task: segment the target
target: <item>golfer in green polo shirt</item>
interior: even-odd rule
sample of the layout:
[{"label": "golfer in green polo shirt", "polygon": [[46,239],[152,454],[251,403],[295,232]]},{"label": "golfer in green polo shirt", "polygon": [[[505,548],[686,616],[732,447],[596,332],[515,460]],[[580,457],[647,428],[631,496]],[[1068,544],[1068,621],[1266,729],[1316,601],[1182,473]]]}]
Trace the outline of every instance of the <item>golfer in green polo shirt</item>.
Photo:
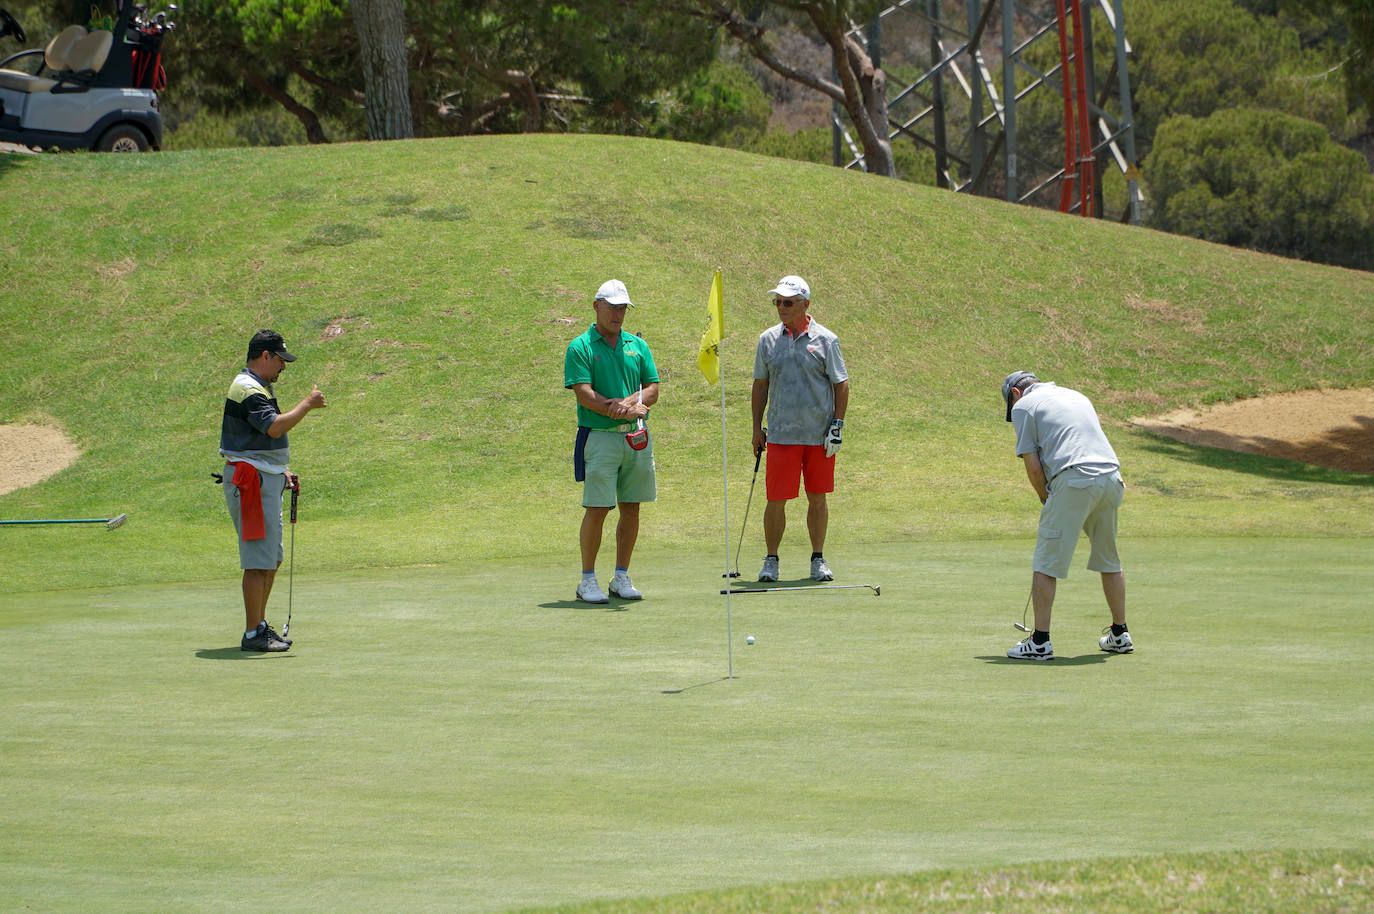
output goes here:
[{"label": "golfer in green polo shirt", "polygon": [[616,529],[616,567],[609,588],[611,595],[635,601],[643,596],[630,580],[628,569],[638,534],[640,503],[656,501],[656,484],[652,441],[643,421],[659,396],[659,380],[650,347],[640,338],[621,329],[631,303],[624,282],[613,279],[601,284],[593,303],[596,320],[590,328],[568,345],[565,357],[565,388],[573,390],[577,402],[578,432],[575,450],[575,477],[584,483],[583,501],[584,513],[580,533],[582,576],[576,590],[577,599],[591,603],[608,603],[608,597],[599,586],[594,570],[607,514],[618,505],[621,514]]}]

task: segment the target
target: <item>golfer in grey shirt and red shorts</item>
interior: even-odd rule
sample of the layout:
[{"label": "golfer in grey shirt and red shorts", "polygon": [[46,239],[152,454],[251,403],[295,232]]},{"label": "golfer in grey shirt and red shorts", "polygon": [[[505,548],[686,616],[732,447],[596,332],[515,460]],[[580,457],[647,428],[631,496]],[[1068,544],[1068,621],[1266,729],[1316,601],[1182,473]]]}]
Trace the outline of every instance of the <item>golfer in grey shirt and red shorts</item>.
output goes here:
[{"label": "golfer in grey shirt and red shorts", "polygon": [[1117,455],[1105,435],[1091,402],[1082,393],[1040,380],[1031,372],[1017,371],[1005,378],[1002,389],[1007,421],[1013,423],[1016,434],[1016,454],[1023,459],[1028,479],[1042,502],[1033,566],[1032,597],[1036,622],[1032,635],[1006,652],[1011,659],[1050,660],[1055,655],[1048,636],[1057,580],[1067,577],[1080,530],[1088,536],[1091,550],[1087,568],[1101,574],[1103,590],[1113,622],[1099,640],[1100,650],[1129,654],[1134,648],[1126,626],[1124,578],[1117,548],[1117,516],[1124,492]]},{"label": "golfer in grey shirt and red shorts", "polygon": [[[822,554],[828,525],[828,493],[833,492],[835,457],[839,449],[849,393],[848,377],[837,336],[809,315],[810,287],[800,276],[788,275],[771,292],[780,322],[764,331],[758,339],[751,399],[754,452],[767,447],[766,482],[767,502],[764,515],[764,533],[767,552],[758,581],[778,581],[779,568],[778,550],[786,525],[786,502],[797,497],[803,478],[808,501],[807,526],[812,548],[809,577],[822,582],[834,579]],[[764,431],[765,407],[768,426]]]}]

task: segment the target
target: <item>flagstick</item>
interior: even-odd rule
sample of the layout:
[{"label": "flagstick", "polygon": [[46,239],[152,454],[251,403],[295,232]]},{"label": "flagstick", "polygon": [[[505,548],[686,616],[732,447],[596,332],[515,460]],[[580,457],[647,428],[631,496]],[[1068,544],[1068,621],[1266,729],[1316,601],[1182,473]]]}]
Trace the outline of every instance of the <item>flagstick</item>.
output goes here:
[{"label": "flagstick", "polygon": [[[730,570],[730,527],[728,509],[728,454],[726,440],[725,389],[723,359],[719,358],[722,340],[717,343],[718,368],[721,399],[722,449],[722,464],[724,515],[724,571],[728,583]],[[733,669],[731,595],[727,592],[727,648],[728,678],[733,679]]]}]

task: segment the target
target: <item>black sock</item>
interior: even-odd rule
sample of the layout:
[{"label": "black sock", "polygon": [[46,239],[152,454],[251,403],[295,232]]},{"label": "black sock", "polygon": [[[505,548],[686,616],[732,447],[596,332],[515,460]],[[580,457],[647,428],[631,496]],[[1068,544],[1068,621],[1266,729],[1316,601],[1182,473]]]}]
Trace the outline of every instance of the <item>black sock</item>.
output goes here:
[{"label": "black sock", "polygon": [[814,562],[814,560],[819,558],[823,558],[823,554],[820,552],[814,552],[811,554],[811,558]]},{"label": "black sock", "polygon": [[1049,631],[1043,631],[1036,629],[1032,635],[1032,643],[1036,645],[1040,645],[1049,641]]},{"label": "black sock", "polygon": [[767,554],[765,558],[778,559],[778,555],[776,554]]},{"label": "black sock", "polygon": [[1112,624],[1111,629],[1112,635],[1118,637],[1128,630],[1126,625],[1120,625]]}]

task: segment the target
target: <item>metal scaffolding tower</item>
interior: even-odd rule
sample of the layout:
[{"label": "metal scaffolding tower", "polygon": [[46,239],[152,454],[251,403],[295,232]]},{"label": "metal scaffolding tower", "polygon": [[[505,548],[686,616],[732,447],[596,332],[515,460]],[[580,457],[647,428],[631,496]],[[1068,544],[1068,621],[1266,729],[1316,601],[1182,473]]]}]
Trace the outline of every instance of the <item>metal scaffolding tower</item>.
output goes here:
[{"label": "metal scaffolding tower", "polygon": [[[1141,200],[1135,153],[1127,42],[1121,0],[901,0],[883,10],[872,22],[851,32],[887,76],[890,138],[894,145],[906,141],[933,150],[937,185],[961,192],[1003,196],[1007,201],[1046,204],[1057,196],[1059,210],[1089,216],[1103,214],[1100,176],[1108,166],[1118,168],[1126,180],[1126,204],[1121,220],[1139,225]],[[863,167],[862,152],[847,134],[837,105],[833,113],[835,162],[846,167]],[[1104,77],[1099,81],[1093,35],[1104,27],[1110,31],[1113,51]],[[1061,165],[1049,148],[1051,131],[1062,139],[1064,154]],[[1062,105],[1050,102],[1052,90],[1062,98]]]}]

